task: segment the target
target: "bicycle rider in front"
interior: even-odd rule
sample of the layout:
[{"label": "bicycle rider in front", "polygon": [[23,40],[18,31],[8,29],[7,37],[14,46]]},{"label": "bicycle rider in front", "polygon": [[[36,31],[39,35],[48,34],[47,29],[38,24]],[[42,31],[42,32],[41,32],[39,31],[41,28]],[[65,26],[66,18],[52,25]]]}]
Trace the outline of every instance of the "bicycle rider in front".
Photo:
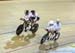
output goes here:
[{"label": "bicycle rider in front", "polygon": [[[55,33],[54,39],[58,34],[59,32],[60,34],[61,24],[61,23],[59,19],[55,20],[57,21],[50,20],[47,25],[46,29],[47,33],[48,36],[50,34],[48,33],[54,32],[53,35]],[[55,40],[56,42],[56,39]]]}]

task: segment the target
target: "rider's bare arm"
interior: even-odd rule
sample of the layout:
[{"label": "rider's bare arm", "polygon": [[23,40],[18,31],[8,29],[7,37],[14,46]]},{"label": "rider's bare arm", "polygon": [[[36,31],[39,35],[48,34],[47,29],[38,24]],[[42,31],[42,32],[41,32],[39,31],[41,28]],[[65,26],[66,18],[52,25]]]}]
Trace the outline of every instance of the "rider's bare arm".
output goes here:
[{"label": "rider's bare arm", "polygon": [[24,18],[20,18],[20,20],[25,21],[25,19]]}]

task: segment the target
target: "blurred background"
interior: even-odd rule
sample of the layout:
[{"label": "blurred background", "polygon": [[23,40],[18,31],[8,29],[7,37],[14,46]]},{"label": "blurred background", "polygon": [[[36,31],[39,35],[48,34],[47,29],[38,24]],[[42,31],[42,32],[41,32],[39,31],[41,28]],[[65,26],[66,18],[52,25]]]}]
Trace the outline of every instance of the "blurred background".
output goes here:
[{"label": "blurred background", "polygon": [[0,33],[2,33],[10,31],[14,31],[16,28],[21,22],[19,19],[24,16],[24,11],[27,10],[34,10],[39,14],[40,18],[41,18],[39,22],[40,22],[41,27],[44,27],[50,19],[53,19],[60,18],[61,22],[62,22],[65,23],[63,22],[68,23],[66,22],[70,23],[68,22],[73,23],[75,22],[75,14],[74,16],[75,12],[75,4],[74,0],[40,0],[42,1],[38,0],[29,0],[31,1],[27,0],[23,0],[25,1],[19,0],[21,1],[17,0],[19,1],[14,0],[16,1],[1,1],[0,4]]},{"label": "blurred background", "polygon": [[[46,27],[48,21],[51,20],[56,20],[58,17],[61,21],[62,25],[61,36],[59,40],[58,39],[58,43],[62,45],[63,44],[67,43],[68,42],[75,42],[74,39],[75,41],[75,1],[73,0],[10,0],[8,1],[4,0],[6,1],[1,0],[0,3],[0,51],[1,53],[6,52],[6,49],[4,49],[4,44],[5,46],[8,41],[8,39],[10,40],[14,37],[12,36],[16,36],[15,33],[16,29],[18,26],[19,25],[22,23],[24,23],[19,19],[24,16],[24,11],[27,10],[35,10],[38,14],[40,17],[39,25],[40,25],[39,29],[37,33],[37,35],[31,42],[32,45],[33,43],[33,46],[28,47],[30,48],[25,48],[17,51],[14,52],[17,53],[19,52],[20,53],[24,52],[31,53],[36,53],[36,50],[38,50],[38,46],[39,47],[37,43],[39,40],[40,42],[40,40],[43,35],[42,31],[43,32],[47,32],[43,29]],[[14,50],[16,49],[11,49],[11,51]],[[35,43],[35,47],[34,44],[34,42]],[[29,50],[30,49],[30,52]]]}]

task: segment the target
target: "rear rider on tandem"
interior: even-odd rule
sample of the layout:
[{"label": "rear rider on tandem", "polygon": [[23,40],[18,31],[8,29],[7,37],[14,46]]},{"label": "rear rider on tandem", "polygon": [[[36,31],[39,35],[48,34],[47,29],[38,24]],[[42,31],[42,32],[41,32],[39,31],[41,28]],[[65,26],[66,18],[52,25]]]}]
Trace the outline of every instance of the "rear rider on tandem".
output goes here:
[{"label": "rear rider on tandem", "polygon": [[31,30],[34,35],[35,33],[38,29],[39,25],[37,21],[39,21],[40,17],[38,15],[35,11],[36,10],[31,10],[29,21],[31,22],[31,27],[30,32]]},{"label": "rear rider on tandem", "polygon": [[31,10],[29,13],[29,10],[26,10],[25,14],[23,18],[21,18],[19,19],[24,21],[24,23],[20,25],[19,25],[16,31],[16,34],[19,35],[22,33],[23,29],[26,29],[23,31],[27,32],[28,30],[32,32],[34,35],[35,33],[38,29],[39,25],[37,22],[37,20],[38,22],[40,18],[35,11],[36,10]]},{"label": "rear rider on tandem", "polygon": [[[59,37],[60,36],[60,32],[59,32],[61,28],[61,24],[59,19],[58,18],[55,22],[52,20],[49,21],[47,26],[45,30],[48,32],[42,37],[40,44],[42,44],[47,40],[52,40],[56,41]],[[52,36],[52,37],[49,36],[53,35]]]}]

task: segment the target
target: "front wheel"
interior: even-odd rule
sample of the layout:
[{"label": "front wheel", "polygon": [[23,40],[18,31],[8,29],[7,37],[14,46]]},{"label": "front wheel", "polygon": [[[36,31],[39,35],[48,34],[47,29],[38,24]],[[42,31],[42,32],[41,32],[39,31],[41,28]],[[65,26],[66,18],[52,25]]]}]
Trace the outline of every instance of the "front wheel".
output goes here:
[{"label": "front wheel", "polygon": [[46,34],[42,37],[42,38],[40,42],[40,44],[42,44],[47,40],[49,39],[48,35],[50,34],[48,33]]},{"label": "front wheel", "polygon": [[16,33],[17,36],[19,36],[22,32],[24,28],[24,24],[20,24],[17,28]]}]

